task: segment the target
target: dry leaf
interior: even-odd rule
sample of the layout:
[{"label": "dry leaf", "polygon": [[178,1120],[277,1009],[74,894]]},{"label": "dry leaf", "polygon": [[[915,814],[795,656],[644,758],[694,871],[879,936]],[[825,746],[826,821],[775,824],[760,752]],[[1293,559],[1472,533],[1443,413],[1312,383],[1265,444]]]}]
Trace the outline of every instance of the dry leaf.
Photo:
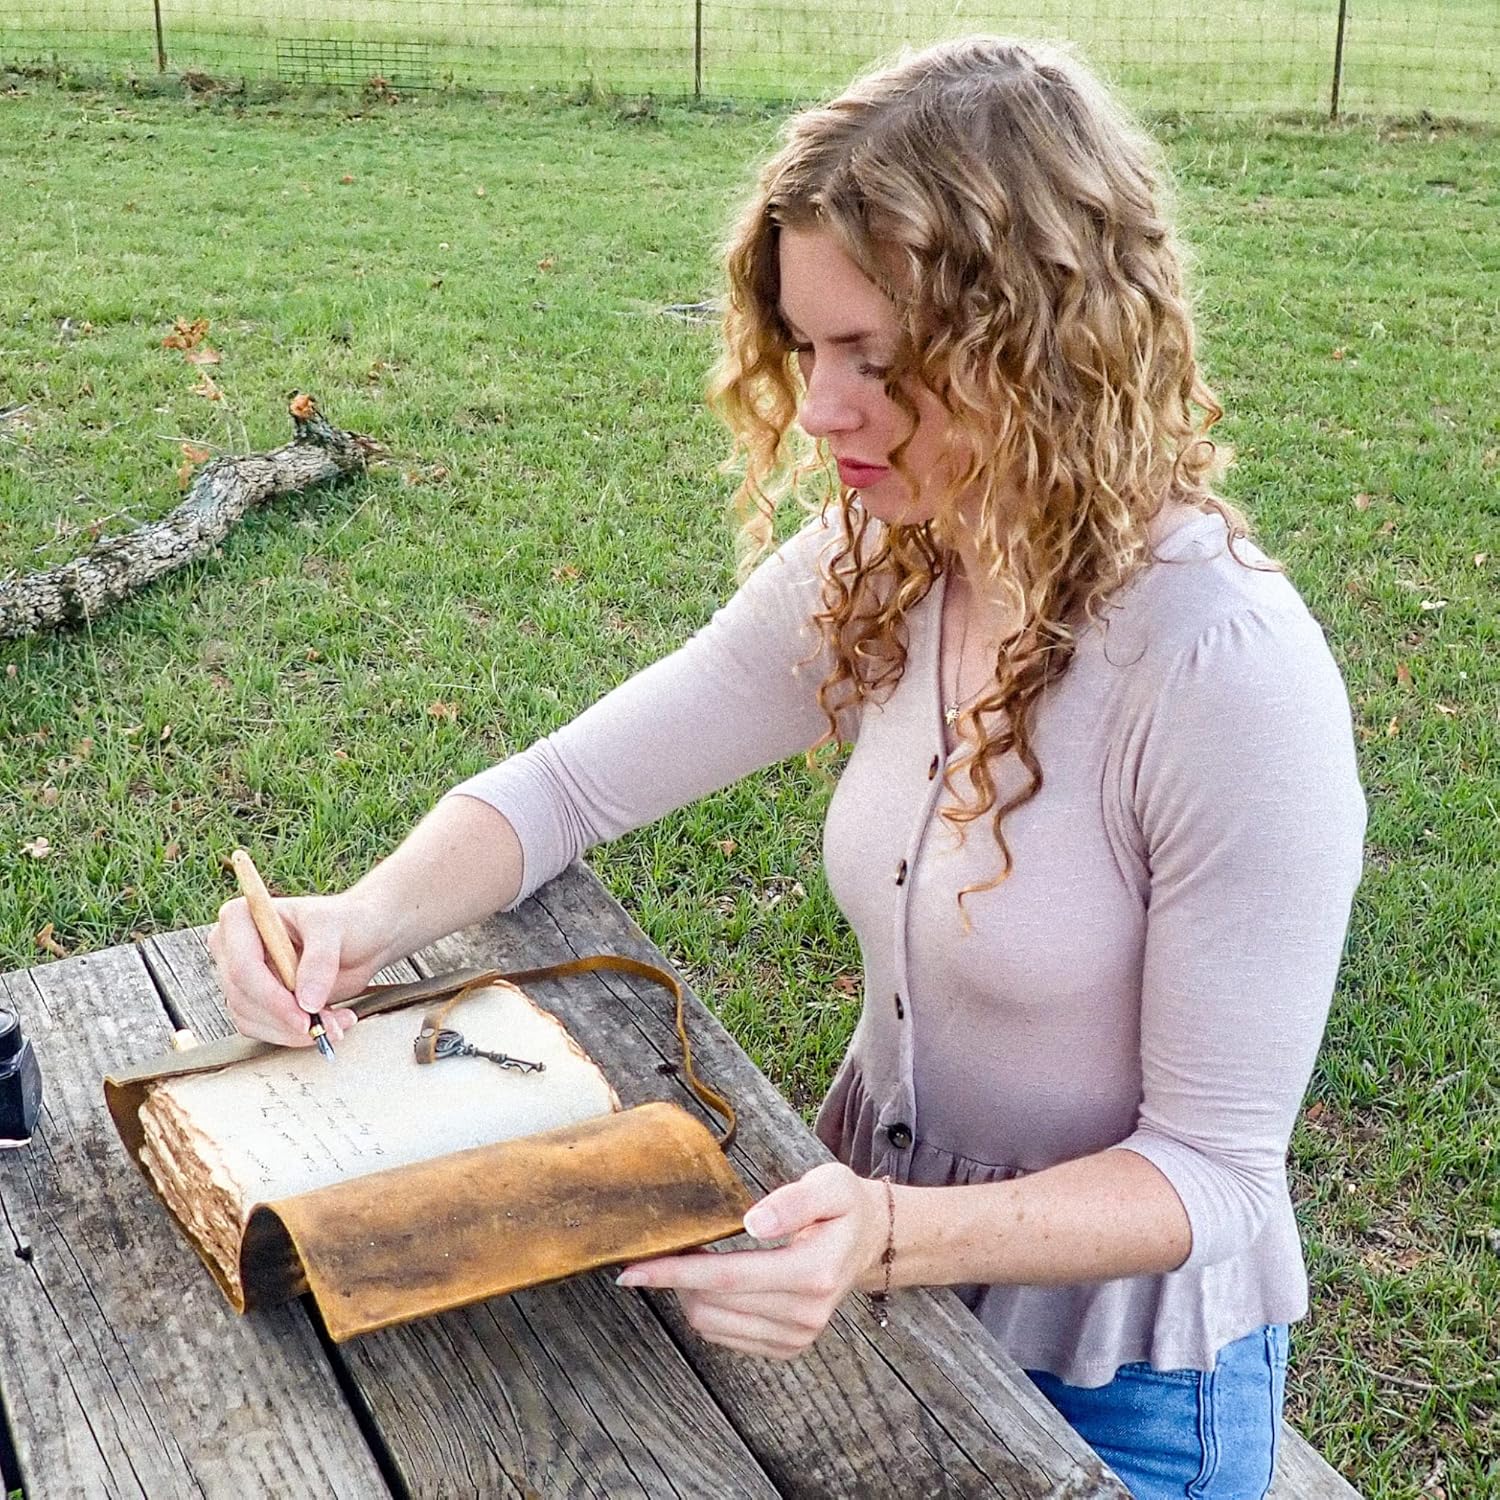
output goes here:
[{"label": "dry leaf", "polygon": [[477,198],[482,198],[486,197],[486,191],[485,186],[476,186],[474,193]]},{"label": "dry leaf", "polygon": [[299,421],[310,421],[318,414],[316,404],[311,396],[304,392],[297,392],[289,403],[290,414]]},{"label": "dry leaf", "polygon": [[348,185],[353,184],[355,180],[353,176],[349,174],[345,174],[341,176],[340,181],[343,185]]},{"label": "dry leaf", "polygon": [[6,672],[7,679],[15,679],[18,675],[18,668],[16,664],[12,663],[7,665]]},{"label": "dry leaf", "polygon": [[211,401],[220,401],[223,397],[223,393],[217,386],[208,373],[205,371],[201,374],[199,382],[193,389],[193,393]]},{"label": "dry leaf", "polygon": [[185,352],[185,359],[188,363],[197,366],[204,366],[217,364],[221,362],[221,356],[218,351],[204,344],[203,348]]},{"label": "dry leaf", "polygon": [[731,838],[726,838],[717,842],[718,846],[725,857],[729,857],[733,855],[737,847],[737,843],[735,839]]},{"label": "dry leaf", "polygon": [[1484,552],[1475,553],[1473,559],[1474,566],[1481,568],[1485,566],[1488,560],[1488,554]]},{"label": "dry leaf", "polygon": [[199,318],[190,323],[183,319],[179,318],[174,320],[174,331],[162,340],[162,347],[172,349],[189,350],[195,347],[202,339],[210,327],[208,319]]},{"label": "dry leaf", "polygon": [[433,718],[452,722],[457,720],[459,713],[459,706],[455,703],[444,702],[439,700],[428,704],[426,708],[427,714]]},{"label": "dry leaf", "polygon": [[1451,718],[1457,716],[1459,711],[1456,707],[1439,702],[1434,705],[1436,712],[1441,716]]},{"label": "dry leaf", "polygon": [[1310,1125],[1316,1124],[1325,1112],[1326,1107],[1324,1101],[1318,1100],[1309,1106],[1304,1113],[1304,1122]]},{"label": "dry leaf", "polygon": [[572,564],[556,566],[552,571],[552,582],[576,581],[580,575],[579,569]]},{"label": "dry leaf", "polygon": [[1425,612],[1429,612],[1443,609],[1448,606],[1449,601],[1445,599],[1437,598],[1433,599],[1424,599],[1420,601],[1420,609]]},{"label": "dry leaf", "polygon": [[1410,670],[1404,662],[1398,662],[1396,668],[1396,676],[1397,682],[1400,687],[1409,689],[1412,685],[1412,676]]},{"label": "dry leaf", "polygon": [[184,441],[180,446],[185,459],[176,471],[180,489],[186,488],[196,467],[211,458],[211,450]]},{"label": "dry leaf", "polygon": [[555,265],[555,257],[549,255],[538,261],[537,264],[538,268],[544,271],[550,271],[554,269]]},{"label": "dry leaf", "polygon": [[1371,503],[1371,497],[1366,493],[1362,492],[1354,496],[1352,502],[1356,510],[1363,512],[1369,510]]},{"label": "dry leaf", "polygon": [[1397,522],[1393,519],[1387,519],[1378,529],[1377,535],[1393,535],[1397,530]]},{"label": "dry leaf", "polygon": [[172,737],[173,731],[172,725],[168,724],[163,726],[159,736],[159,742],[164,743]]},{"label": "dry leaf", "polygon": [[80,761],[88,760],[91,756],[94,746],[94,740],[90,737],[84,737],[74,744],[72,748],[73,755]]},{"label": "dry leaf", "polygon": [[843,994],[852,996],[860,992],[861,984],[859,978],[852,974],[846,973],[838,977],[834,982],[834,987]]},{"label": "dry leaf", "polygon": [[1399,717],[1393,716],[1387,725],[1385,733],[1387,738],[1393,738],[1399,736]]},{"label": "dry leaf", "polygon": [[59,958],[67,957],[67,950],[54,936],[54,924],[49,921],[44,926],[36,935],[35,940],[37,948]]},{"label": "dry leaf", "polygon": [[340,748],[335,748],[332,752],[332,756],[336,761],[347,762],[350,758],[347,751]]},{"label": "dry leaf", "polygon": [[1345,359],[1346,355],[1346,350],[1342,347],[1338,347],[1333,350],[1331,354],[1331,358],[1336,361],[1341,361]]},{"label": "dry leaf", "polygon": [[55,785],[49,784],[42,788],[39,798],[42,807],[50,809],[57,806],[60,796],[59,790]]},{"label": "dry leaf", "polygon": [[173,862],[180,858],[181,853],[180,844],[174,840],[166,845],[163,851],[163,862]]},{"label": "dry leaf", "polygon": [[23,851],[31,857],[40,860],[48,857],[53,851],[47,838],[41,836],[22,846]]}]

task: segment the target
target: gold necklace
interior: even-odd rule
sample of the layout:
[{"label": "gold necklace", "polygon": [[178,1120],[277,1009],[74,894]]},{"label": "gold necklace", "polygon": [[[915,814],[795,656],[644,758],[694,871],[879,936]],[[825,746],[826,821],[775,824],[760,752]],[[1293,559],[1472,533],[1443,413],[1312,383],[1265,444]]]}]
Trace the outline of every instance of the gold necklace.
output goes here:
[{"label": "gold necklace", "polygon": [[957,723],[960,713],[984,692],[987,683],[982,683],[980,688],[966,697],[959,696],[961,687],[961,676],[970,620],[970,611],[966,608],[960,640],[958,656],[955,666],[954,699],[945,703],[943,709],[943,715],[946,726],[953,727]]}]

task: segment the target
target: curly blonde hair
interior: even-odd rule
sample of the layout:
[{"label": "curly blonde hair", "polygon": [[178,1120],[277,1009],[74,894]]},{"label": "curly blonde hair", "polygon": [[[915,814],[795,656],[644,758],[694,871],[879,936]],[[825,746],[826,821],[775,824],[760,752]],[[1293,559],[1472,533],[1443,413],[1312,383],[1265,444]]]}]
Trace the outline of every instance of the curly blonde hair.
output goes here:
[{"label": "curly blonde hair", "polygon": [[[1063,48],[979,36],[930,47],[862,77],[837,99],[793,117],[729,238],[723,352],[709,395],[735,436],[742,573],[772,544],[777,509],[794,496],[810,511],[841,505],[847,541],[830,561],[818,623],[836,664],[818,694],[835,740],[839,711],[894,686],[906,664],[905,617],[954,561],[958,501],[963,497],[993,592],[1021,623],[1000,645],[994,679],[961,719],[969,749],[950,766],[948,821],[960,830],[990,812],[1002,862],[998,877],[959,895],[995,888],[1014,867],[1003,819],[1039,792],[1044,777],[1031,740],[1040,695],[1069,667],[1080,623],[1096,619],[1105,600],[1150,560],[1148,525],[1170,500],[1223,515],[1234,540],[1247,534],[1245,519],[1210,488],[1227,459],[1206,436],[1223,411],[1200,375],[1180,253],[1165,206],[1166,174],[1154,146],[1086,67]],[[892,300],[901,337],[886,389],[916,427],[915,388],[930,389],[948,416],[951,450],[965,456],[928,523],[876,526],[794,428],[801,390],[791,334],[780,315],[779,231],[815,227],[831,233],[854,264]],[[997,806],[996,765],[1014,751],[1027,779]],[[974,797],[966,801],[953,783],[963,771]]]}]

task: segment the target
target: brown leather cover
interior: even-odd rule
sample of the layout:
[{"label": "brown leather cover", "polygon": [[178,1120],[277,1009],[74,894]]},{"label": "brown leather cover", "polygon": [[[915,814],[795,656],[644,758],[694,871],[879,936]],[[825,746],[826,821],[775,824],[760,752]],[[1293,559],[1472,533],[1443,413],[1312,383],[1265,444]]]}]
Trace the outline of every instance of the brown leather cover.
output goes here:
[{"label": "brown leather cover", "polygon": [[[335,1340],[604,1266],[696,1247],[738,1233],[751,1199],[708,1128],[673,1103],[652,1103],[554,1130],[363,1176],[252,1209],[240,1247],[241,1291],[224,1278],[212,1256],[187,1234],[237,1312],[271,1305],[310,1290]],[[138,1115],[149,1084],[163,1078],[224,1068],[274,1050],[271,1044],[235,1037],[159,1057],[105,1080],[105,1098],[122,1140],[139,1167],[142,1138]],[[477,971],[375,989],[349,1003],[362,1015],[446,997],[476,979]]]},{"label": "brown leather cover", "polygon": [[547,1132],[363,1177],[255,1209],[240,1249],[246,1308],[289,1296],[285,1268],[297,1262],[335,1340],[604,1266],[682,1250],[738,1233],[751,1199],[704,1126],[673,1103],[652,1103]]}]

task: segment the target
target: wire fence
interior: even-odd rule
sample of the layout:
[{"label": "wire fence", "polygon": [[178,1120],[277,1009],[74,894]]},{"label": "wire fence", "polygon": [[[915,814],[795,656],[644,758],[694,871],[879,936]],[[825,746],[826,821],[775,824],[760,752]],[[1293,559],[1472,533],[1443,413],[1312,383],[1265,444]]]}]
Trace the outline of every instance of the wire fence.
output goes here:
[{"label": "wire fence", "polygon": [[952,0],[439,0],[261,0],[226,8],[222,0],[0,0],[0,67],[34,65],[121,73],[185,72],[288,84],[366,86],[399,91],[458,88],[505,91],[537,86],[578,87],[668,97],[801,99],[823,95],[898,46],[974,31],[1068,38],[1138,106],[1150,110],[1419,114],[1500,121],[1500,0],[1224,0],[1212,6],[1175,0],[1038,0],[1023,7]]}]

